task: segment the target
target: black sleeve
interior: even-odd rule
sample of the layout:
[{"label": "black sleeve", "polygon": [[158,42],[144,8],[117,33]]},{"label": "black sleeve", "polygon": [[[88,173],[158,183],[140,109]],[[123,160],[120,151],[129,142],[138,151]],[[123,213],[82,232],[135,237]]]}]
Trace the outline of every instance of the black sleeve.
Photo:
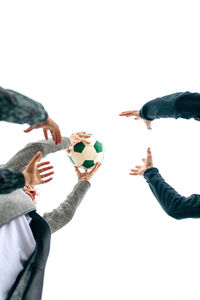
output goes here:
[{"label": "black sleeve", "polygon": [[21,124],[27,123],[32,126],[44,123],[48,119],[48,115],[43,106],[39,103],[23,95],[11,90],[7,90],[2,88],[0,88],[0,120],[10,122]]},{"label": "black sleeve", "polygon": [[10,193],[16,189],[24,187],[25,183],[25,179],[23,174],[20,172],[15,172],[9,169],[0,169],[0,194],[5,194]]},{"label": "black sleeve", "polygon": [[188,119],[193,118],[200,121],[200,93],[180,92],[182,93],[177,93],[169,95],[159,98],[157,98],[148,102],[142,107],[140,111],[140,115],[143,119],[152,120],[160,118],[183,118]]},{"label": "black sleeve", "polygon": [[150,168],[145,171],[144,176],[151,190],[158,201],[167,214],[176,219],[191,218],[200,218],[200,195],[196,194],[190,195],[192,196],[186,197],[182,196],[175,191],[170,185],[166,183],[160,174],[157,168]]}]

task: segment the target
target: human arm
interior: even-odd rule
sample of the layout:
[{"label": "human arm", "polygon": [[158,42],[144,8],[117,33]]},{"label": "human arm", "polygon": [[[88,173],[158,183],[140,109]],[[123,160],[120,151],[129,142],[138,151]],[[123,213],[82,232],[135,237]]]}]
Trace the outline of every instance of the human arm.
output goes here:
[{"label": "human arm", "polygon": [[62,143],[59,145],[55,145],[54,141],[52,139],[46,140],[40,140],[40,141],[27,144],[24,148],[17,152],[4,166],[4,168],[10,168],[15,171],[23,171],[30,160],[39,150],[42,154],[41,158],[45,158],[48,154],[52,153],[69,148],[75,144],[83,140],[86,144],[87,142],[87,138],[91,136],[85,134],[85,132],[76,132],[78,133],[74,133],[69,137],[71,138],[65,137],[62,138]]},{"label": "human arm", "polygon": [[44,135],[47,140],[48,138],[48,130],[49,130],[56,145],[60,144],[62,141],[62,139],[59,127],[48,115],[48,114],[44,108],[40,103],[33,100],[15,91],[6,89],[0,88],[0,120],[10,122],[21,124],[27,123],[31,126],[23,131],[27,133],[34,129],[43,128]]},{"label": "human arm", "polygon": [[31,160],[29,162],[26,168],[22,173],[20,172],[16,172],[10,169],[0,169],[0,194],[7,194],[19,188],[23,188],[25,185],[36,185],[46,183],[53,179],[50,177],[53,173],[54,172],[44,173],[44,172],[48,171],[53,168],[53,166],[49,166],[50,162],[47,162],[37,163],[41,156],[41,152],[38,152],[37,154],[33,156]]},{"label": "human arm", "polygon": [[10,193],[15,190],[19,188],[22,188],[25,184],[25,180],[24,176],[21,172],[17,172],[9,169],[3,169],[5,168],[1,169],[0,170],[0,194],[6,194]]},{"label": "human arm", "polygon": [[69,138],[63,136],[62,143],[59,145],[57,147],[52,139],[46,140],[40,140],[40,141],[27,144],[24,148],[17,152],[4,166],[4,168],[9,168],[15,171],[23,171],[29,162],[32,157],[39,151],[42,153],[41,158],[45,158],[48,154],[63,150],[69,147],[71,143]]},{"label": "human arm", "polygon": [[191,196],[187,197],[182,196],[178,193],[168,184],[165,181],[160,174],[157,168],[150,168],[144,172],[144,176],[151,190],[158,201],[167,214],[176,219],[191,218],[200,218],[200,195],[196,194],[192,194]]},{"label": "human arm", "polygon": [[167,184],[159,173],[158,169],[153,167],[153,163],[152,156],[150,148],[147,148],[147,158],[142,160],[144,164],[142,165],[136,165],[135,169],[131,169],[130,175],[143,175],[145,178],[152,192],[160,204],[167,214],[176,219],[180,219],[192,217],[195,218],[200,218],[200,195],[194,194],[189,197],[184,197],[179,194],[168,184]]},{"label": "human arm", "polygon": [[53,212],[46,213],[42,216],[46,220],[50,227],[52,233],[60,229],[69,222],[72,218],[76,210],[90,187],[90,183],[89,181],[93,174],[97,171],[101,164],[97,162],[90,172],[84,171],[86,172],[81,173],[77,167],[75,167],[75,170],[77,174],[79,182],[75,185],[71,193],[68,195],[66,200],[60,204],[60,206],[52,211]]},{"label": "human arm", "polygon": [[46,122],[48,118],[48,115],[43,106],[39,103],[15,91],[7,89],[0,88],[0,120],[10,122],[21,124],[27,123],[32,126]]},{"label": "human arm", "polygon": [[123,112],[119,115],[129,117],[134,116],[134,120],[143,120],[145,123],[148,129],[151,129],[151,123],[154,119],[165,118],[183,118],[188,119],[193,118],[200,121],[200,93],[180,92],[181,93],[176,93],[155,99],[148,102],[139,110],[132,110]]},{"label": "human arm", "polygon": [[149,101],[141,108],[140,112],[140,116],[144,119],[152,121],[152,120],[160,118],[183,118],[188,119],[192,118],[200,120],[200,93],[192,93],[188,92],[182,92],[169,95]]}]

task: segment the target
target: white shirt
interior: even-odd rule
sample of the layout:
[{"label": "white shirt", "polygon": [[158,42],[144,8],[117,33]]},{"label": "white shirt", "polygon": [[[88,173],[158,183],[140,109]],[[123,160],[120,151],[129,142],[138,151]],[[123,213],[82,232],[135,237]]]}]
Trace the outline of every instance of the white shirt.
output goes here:
[{"label": "white shirt", "polygon": [[10,290],[15,282],[18,275],[23,269],[26,263],[34,251],[36,246],[36,242],[35,240],[29,224],[30,224],[31,218],[27,215],[23,215],[18,217],[10,222],[0,227],[0,300],[5,300]]}]

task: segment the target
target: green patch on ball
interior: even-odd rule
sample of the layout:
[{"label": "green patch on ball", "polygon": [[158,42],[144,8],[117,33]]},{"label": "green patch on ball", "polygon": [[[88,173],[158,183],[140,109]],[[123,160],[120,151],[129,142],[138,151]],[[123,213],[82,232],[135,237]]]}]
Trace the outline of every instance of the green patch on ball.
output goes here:
[{"label": "green patch on ball", "polygon": [[83,164],[81,165],[84,167],[88,169],[89,168],[93,167],[94,165],[94,160],[85,160]]},{"label": "green patch on ball", "polygon": [[83,142],[80,142],[74,145],[74,152],[82,153],[83,149],[84,151],[85,145]]}]

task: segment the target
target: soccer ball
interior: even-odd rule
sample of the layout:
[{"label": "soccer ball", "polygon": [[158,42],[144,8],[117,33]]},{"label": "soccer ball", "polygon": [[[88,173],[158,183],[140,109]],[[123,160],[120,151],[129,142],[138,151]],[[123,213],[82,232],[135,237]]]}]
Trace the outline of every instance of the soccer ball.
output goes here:
[{"label": "soccer ball", "polygon": [[88,134],[92,136],[86,139],[91,143],[89,144],[85,144],[84,142],[80,142],[74,145],[69,155],[68,156],[72,163],[76,166],[85,169],[89,169],[94,166],[97,162],[101,162],[103,159],[104,155],[104,151],[102,143],[95,139],[93,135]]}]

